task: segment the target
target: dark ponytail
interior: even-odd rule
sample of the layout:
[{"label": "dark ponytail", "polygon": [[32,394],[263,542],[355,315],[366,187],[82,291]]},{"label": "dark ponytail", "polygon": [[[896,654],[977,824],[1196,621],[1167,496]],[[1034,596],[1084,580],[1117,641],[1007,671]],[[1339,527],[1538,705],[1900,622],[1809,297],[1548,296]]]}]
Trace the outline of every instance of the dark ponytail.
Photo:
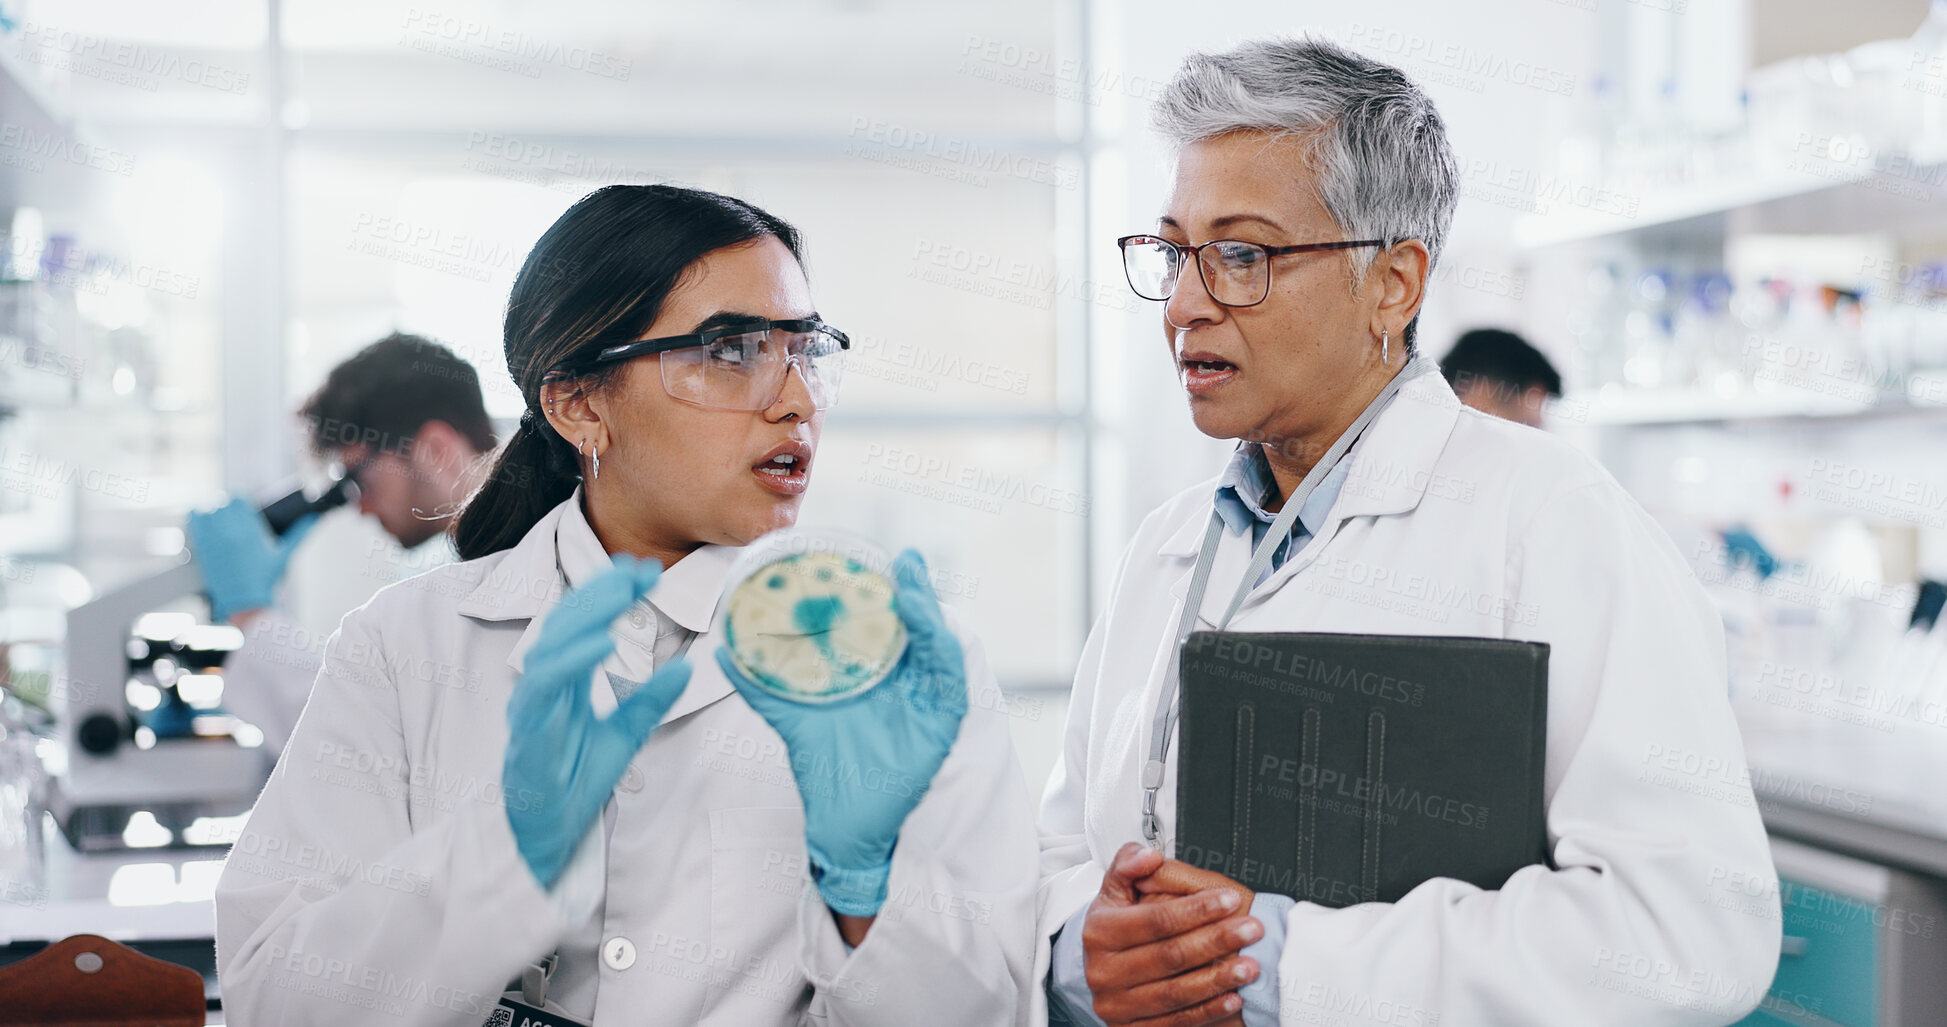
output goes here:
[{"label": "dark ponytail", "polygon": [[[469,499],[455,526],[455,545],[461,559],[475,559],[513,546],[549,512],[571,496],[582,474],[575,449],[552,426],[541,412],[540,392],[551,371],[612,344],[641,339],[690,265],[715,250],[775,236],[802,262],[801,236],[791,225],[746,202],[711,192],[665,185],[613,185],[596,190],[578,201],[547,230],[525,260],[510,293],[503,334],[507,367],[528,407],[481,488]],[[613,367],[584,376],[589,387],[599,388],[614,373]]]}]

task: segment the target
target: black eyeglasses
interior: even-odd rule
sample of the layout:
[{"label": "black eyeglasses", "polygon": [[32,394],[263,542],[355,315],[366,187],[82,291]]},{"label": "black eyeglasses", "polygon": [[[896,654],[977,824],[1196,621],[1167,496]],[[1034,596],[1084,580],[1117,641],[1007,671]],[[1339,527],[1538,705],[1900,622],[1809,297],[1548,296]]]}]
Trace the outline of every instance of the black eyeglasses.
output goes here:
[{"label": "black eyeglasses", "polygon": [[380,454],[376,451],[369,451],[354,464],[346,465],[339,461],[335,467],[328,469],[327,474],[337,482],[349,482],[352,486],[362,488],[361,476],[376,461]]},{"label": "black eyeglasses", "polygon": [[816,409],[825,410],[835,399],[842,380],[844,350],[849,350],[849,336],[816,318],[749,321],[688,334],[621,343],[602,348],[592,356],[558,366],[550,377],[566,377],[586,373],[597,366],[654,354],[659,356],[665,392],[678,400],[713,409],[762,410],[778,401],[793,364],[800,370]]},{"label": "black eyeglasses", "polygon": [[1194,246],[1175,243],[1154,235],[1131,235],[1117,239],[1122,255],[1126,279],[1137,296],[1158,302],[1171,298],[1185,261],[1194,258],[1204,285],[1214,300],[1228,307],[1250,307],[1262,302],[1268,295],[1271,283],[1270,258],[1293,254],[1387,245],[1383,240],[1357,240],[1270,247],[1237,240],[1221,239]]}]

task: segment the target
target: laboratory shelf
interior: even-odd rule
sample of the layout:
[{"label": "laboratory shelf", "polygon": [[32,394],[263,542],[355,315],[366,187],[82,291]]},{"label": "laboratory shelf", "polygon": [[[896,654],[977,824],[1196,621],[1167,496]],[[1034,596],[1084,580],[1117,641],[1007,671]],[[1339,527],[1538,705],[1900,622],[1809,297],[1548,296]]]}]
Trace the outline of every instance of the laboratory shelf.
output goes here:
[{"label": "laboratory shelf", "polygon": [[1629,214],[1571,204],[1551,213],[1527,215],[1515,223],[1514,240],[1519,247],[1532,250],[1572,243],[1611,239],[1648,243],[1686,237],[1719,237],[1735,233],[1851,233],[1881,230],[1908,235],[1930,233],[1947,225],[1947,204],[1940,194],[1947,177],[1947,148],[1936,146],[1901,154],[1895,170],[1882,170],[1867,162],[1837,162],[1816,156],[1799,157],[1780,166],[1625,197]]},{"label": "laboratory shelf", "polygon": [[1929,412],[1947,412],[1947,407],[1917,405],[1894,399],[1866,402],[1847,397],[1801,393],[1782,395],[1745,393],[1727,396],[1696,389],[1623,389],[1617,388],[1569,395],[1560,402],[1560,417],[1600,425],[1647,425],[1783,419],[1898,416]]},{"label": "laboratory shelf", "polygon": [[[32,206],[48,208],[74,207],[84,201],[91,176],[75,173],[72,166],[55,151],[59,147],[51,141],[85,139],[67,105],[41,79],[33,67],[21,59],[15,47],[0,45],[0,111],[6,111],[6,136],[0,136],[0,207]],[[0,34],[0,44],[12,41]]]},{"label": "laboratory shelf", "polygon": [[0,45],[0,100],[4,100],[11,121],[23,131],[46,132],[65,132],[71,130],[74,120],[71,111],[21,58],[16,49]]}]

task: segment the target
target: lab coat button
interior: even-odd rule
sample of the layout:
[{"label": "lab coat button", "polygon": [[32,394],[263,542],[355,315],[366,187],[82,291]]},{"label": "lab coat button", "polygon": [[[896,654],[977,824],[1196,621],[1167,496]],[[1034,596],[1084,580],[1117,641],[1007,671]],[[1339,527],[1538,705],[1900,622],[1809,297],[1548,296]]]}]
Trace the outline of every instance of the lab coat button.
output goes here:
[{"label": "lab coat button", "polygon": [[626,970],[632,966],[635,960],[635,947],[631,941],[623,937],[615,937],[606,942],[603,948],[603,958],[608,967],[616,971]]},{"label": "lab coat button", "polygon": [[632,794],[641,792],[645,784],[646,775],[636,764],[629,764],[619,785],[623,791]]},{"label": "lab coat button", "polygon": [[629,620],[633,627],[640,629],[646,626],[646,617],[640,610],[630,611]]}]

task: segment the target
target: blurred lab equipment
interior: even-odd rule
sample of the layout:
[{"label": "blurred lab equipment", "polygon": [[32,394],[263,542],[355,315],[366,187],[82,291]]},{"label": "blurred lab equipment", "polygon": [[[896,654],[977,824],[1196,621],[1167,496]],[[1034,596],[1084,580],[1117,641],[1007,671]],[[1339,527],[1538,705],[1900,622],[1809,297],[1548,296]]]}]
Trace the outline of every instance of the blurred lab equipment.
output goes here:
[{"label": "blurred lab equipment", "polygon": [[[177,840],[199,816],[231,816],[250,808],[269,768],[260,732],[221,712],[221,667],[226,656],[243,644],[242,632],[226,625],[207,625],[179,606],[205,591],[204,575],[193,559],[108,591],[68,612],[65,647],[66,677],[52,698],[56,740],[65,747],[65,768],[51,782],[48,804],[72,846],[83,851],[120,847],[131,815],[146,810]],[[351,479],[344,477],[315,493],[296,487],[261,507],[266,525],[280,536],[305,519],[348,502]]]}]

